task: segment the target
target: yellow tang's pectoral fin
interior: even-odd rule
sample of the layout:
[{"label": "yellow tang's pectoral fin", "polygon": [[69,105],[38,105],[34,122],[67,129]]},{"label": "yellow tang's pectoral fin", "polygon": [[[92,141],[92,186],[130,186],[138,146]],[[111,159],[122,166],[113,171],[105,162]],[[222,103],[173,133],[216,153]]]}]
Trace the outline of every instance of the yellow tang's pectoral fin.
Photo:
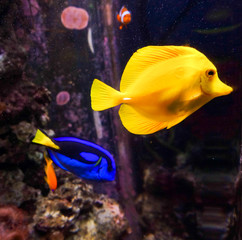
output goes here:
[{"label": "yellow tang's pectoral fin", "polygon": [[137,134],[143,135],[147,134],[151,134],[160,130],[166,128],[167,124],[166,122],[160,122],[154,121],[145,117],[138,112],[131,106],[126,104],[122,104],[120,108],[119,113],[121,120],[125,128],[132,133]]},{"label": "yellow tang's pectoral fin", "polygon": [[56,149],[60,149],[60,147],[53,142],[50,138],[41,131],[38,129],[34,138],[32,141],[34,143],[35,143],[49,147]]}]

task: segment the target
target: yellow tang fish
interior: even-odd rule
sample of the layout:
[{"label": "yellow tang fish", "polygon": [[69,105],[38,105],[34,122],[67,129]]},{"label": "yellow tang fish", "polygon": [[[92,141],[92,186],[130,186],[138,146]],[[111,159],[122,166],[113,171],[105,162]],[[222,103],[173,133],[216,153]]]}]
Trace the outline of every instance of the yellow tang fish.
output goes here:
[{"label": "yellow tang fish", "polygon": [[44,154],[44,157],[46,161],[45,172],[46,174],[45,179],[49,186],[49,187],[52,191],[53,192],[57,187],[57,180],[55,172],[52,164],[53,162],[50,158],[45,155],[47,154]]},{"label": "yellow tang fish", "polygon": [[114,89],[100,81],[95,79],[92,85],[91,92],[91,103],[93,111],[100,111],[122,104],[119,111],[120,118],[125,128],[132,133],[137,134],[150,134],[165,128],[170,128],[184,120],[187,117],[212,99],[216,97],[229,94],[234,90],[222,82],[221,82],[218,76],[216,67],[210,62],[206,56],[194,48],[186,46],[148,46],[140,49],[132,55],[125,68],[121,79],[120,88],[120,92]]}]

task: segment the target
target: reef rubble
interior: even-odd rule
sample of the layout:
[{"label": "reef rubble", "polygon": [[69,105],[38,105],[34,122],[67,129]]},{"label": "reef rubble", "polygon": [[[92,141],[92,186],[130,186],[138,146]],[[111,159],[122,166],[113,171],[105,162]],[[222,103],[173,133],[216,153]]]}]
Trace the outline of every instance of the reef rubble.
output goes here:
[{"label": "reef rubble", "polygon": [[36,239],[44,235],[48,240],[50,236],[56,235],[61,236],[61,239],[72,240],[103,240],[110,239],[108,240],[120,239],[120,236],[126,233],[128,228],[128,224],[123,211],[115,200],[108,198],[107,196],[94,193],[91,185],[85,183],[80,179],[73,179],[71,182],[69,178],[64,184],[57,188],[55,192],[51,192],[45,197],[40,197],[37,201],[37,208],[33,220],[32,226],[35,231],[35,235]]}]

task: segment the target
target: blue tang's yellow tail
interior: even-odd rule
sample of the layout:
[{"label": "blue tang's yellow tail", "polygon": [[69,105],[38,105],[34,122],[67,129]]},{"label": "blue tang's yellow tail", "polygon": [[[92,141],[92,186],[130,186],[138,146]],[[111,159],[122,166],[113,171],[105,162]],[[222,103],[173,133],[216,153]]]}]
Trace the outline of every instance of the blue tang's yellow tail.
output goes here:
[{"label": "blue tang's yellow tail", "polygon": [[34,143],[35,143],[46,146],[52,148],[56,149],[60,149],[60,147],[53,142],[50,138],[41,131],[38,129],[34,138],[32,141]]}]

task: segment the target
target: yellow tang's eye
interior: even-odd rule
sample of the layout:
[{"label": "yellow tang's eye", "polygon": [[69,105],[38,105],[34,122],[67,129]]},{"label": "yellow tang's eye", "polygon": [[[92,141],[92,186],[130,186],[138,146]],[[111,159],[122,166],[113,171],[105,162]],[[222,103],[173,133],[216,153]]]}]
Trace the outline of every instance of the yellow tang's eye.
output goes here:
[{"label": "yellow tang's eye", "polygon": [[215,75],[216,72],[214,71],[216,70],[210,69],[205,72],[207,73],[205,73],[208,78],[210,78]]}]

